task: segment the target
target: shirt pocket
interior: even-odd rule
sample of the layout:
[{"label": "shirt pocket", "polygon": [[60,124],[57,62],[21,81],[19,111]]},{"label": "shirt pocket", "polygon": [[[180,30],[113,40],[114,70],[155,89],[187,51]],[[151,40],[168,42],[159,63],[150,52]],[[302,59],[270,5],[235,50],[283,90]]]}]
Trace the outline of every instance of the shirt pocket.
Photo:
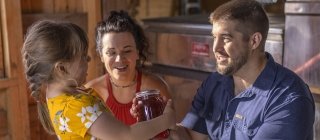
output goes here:
[{"label": "shirt pocket", "polygon": [[242,119],[236,118],[234,118],[233,123],[234,128],[239,131],[248,136],[249,137],[253,137],[258,131],[260,127],[260,125],[256,125],[256,124],[253,119],[248,119],[243,117]]}]

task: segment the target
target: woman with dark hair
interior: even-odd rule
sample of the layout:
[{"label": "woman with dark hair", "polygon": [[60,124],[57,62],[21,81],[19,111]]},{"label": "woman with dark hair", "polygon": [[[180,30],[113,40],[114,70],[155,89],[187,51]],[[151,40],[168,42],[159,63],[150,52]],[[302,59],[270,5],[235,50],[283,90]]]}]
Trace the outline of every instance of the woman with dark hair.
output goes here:
[{"label": "woman with dark hair", "polygon": [[142,71],[143,65],[147,57],[149,44],[145,35],[141,27],[124,11],[112,11],[108,17],[97,25],[96,32],[96,45],[97,51],[100,56],[101,60],[104,64],[106,69],[106,74],[87,83],[85,86],[93,88],[98,91],[99,95],[105,102],[115,116],[118,119],[128,125],[136,123],[136,119],[131,116],[130,109],[132,105],[132,101],[138,91],[153,89],[159,89],[161,95],[169,98],[168,86],[166,84],[161,78],[153,74]]}]

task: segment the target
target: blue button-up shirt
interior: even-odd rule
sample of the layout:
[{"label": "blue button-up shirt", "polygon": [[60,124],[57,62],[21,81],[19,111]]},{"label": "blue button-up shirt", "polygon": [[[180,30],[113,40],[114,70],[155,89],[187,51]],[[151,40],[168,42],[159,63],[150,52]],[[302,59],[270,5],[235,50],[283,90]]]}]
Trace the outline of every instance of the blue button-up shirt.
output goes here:
[{"label": "blue button-up shirt", "polygon": [[232,76],[224,76],[214,72],[205,80],[199,88],[193,100],[191,109],[187,114],[182,122],[183,126],[198,132],[209,135],[210,139],[217,140],[252,140],[268,140],[272,139],[283,140],[313,140],[313,127],[315,111],[314,101],[307,85],[293,72],[274,62],[273,58],[270,54],[266,53],[268,60],[265,67],[252,86],[234,97],[234,84]]}]

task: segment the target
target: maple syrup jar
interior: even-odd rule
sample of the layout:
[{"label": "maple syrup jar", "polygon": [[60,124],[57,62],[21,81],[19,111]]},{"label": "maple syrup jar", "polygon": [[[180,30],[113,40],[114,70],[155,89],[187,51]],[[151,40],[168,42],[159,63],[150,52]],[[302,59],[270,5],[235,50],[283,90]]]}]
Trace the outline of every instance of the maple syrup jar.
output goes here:
[{"label": "maple syrup jar", "polygon": [[[163,112],[165,107],[165,104],[163,100],[160,95],[160,91],[158,90],[146,90],[144,91],[139,92],[136,94],[136,98],[137,100],[142,102],[142,107],[141,105],[138,109],[138,115],[137,120],[138,118],[138,122],[149,120],[156,117],[160,116]],[[169,130],[165,130],[153,138],[156,139],[165,139],[169,137]]]}]

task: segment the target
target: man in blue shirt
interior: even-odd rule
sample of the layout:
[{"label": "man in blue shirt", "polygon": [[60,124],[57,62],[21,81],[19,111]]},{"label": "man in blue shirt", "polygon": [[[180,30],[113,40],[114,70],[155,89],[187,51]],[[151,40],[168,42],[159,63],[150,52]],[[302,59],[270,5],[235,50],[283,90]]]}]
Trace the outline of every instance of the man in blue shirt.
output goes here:
[{"label": "man in blue shirt", "polygon": [[[198,140],[206,140],[209,138],[213,140],[301,140],[313,140],[313,125],[315,117],[315,110],[314,101],[307,85],[293,72],[276,63],[270,54],[265,52],[264,48],[269,28],[269,23],[267,15],[260,4],[254,0],[232,0],[218,7],[210,16],[210,21],[213,25],[212,34],[214,40],[213,47],[213,52],[216,58],[217,72],[212,73],[202,84],[199,88],[193,100],[191,108],[177,129],[171,133],[175,138],[183,140],[189,139]],[[137,103],[135,101],[131,112],[135,112]]]},{"label": "man in blue shirt", "polygon": [[266,14],[262,7],[257,1],[251,0],[232,0],[218,7],[210,16],[210,21],[213,26],[212,34],[214,39],[213,50],[216,60],[217,68],[217,72],[212,73],[202,84],[199,88],[193,100],[191,109],[182,121],[181,125],[186,128],[190,137],[195,140],[204,140],[209,138],[215,140],[268,140],[272,139],[287,140],[313,140],[313,127],[315,111],[314,102],[308,87],[296,74],[278,64],[273,60],[272,56],[264,51],[264,47],[269,29],[269,22]]}]

